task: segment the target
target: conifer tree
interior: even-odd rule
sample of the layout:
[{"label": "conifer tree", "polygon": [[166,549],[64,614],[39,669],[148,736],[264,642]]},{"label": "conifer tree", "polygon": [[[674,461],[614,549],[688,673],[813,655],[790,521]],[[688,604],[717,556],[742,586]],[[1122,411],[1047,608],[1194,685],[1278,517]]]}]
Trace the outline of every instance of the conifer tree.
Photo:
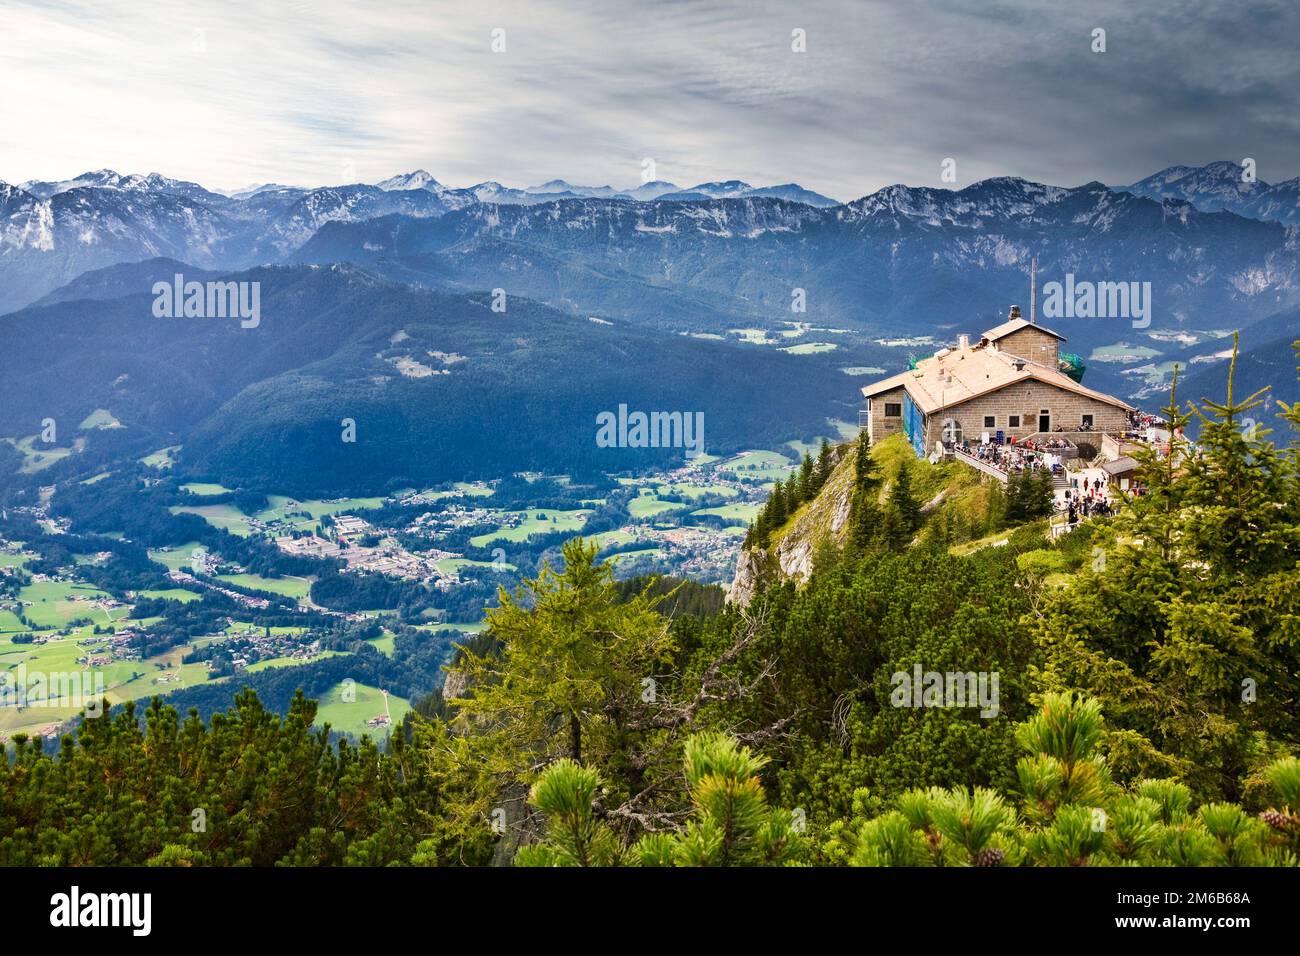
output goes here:
[{"label": "conifer tree", "polygon": [[1125,732],[1121,766],[1126,772],[1156,775],[1178,772],[1199,798],[1239,800],[1250,767],[1272,743],[1295,740],[1300,733],[1300,716],[1290,704],[1300,693],[1300,646],[1289,639],[1291,615],[1300,611],[1300,576],[1295,559],[1300,546],[1291,456],[1278,456],[1262,428],[1244,428],[1243,414],[1258,409],[1258,394],[1239,402],[1232,391],[1236,360],[1230,363],[1227,400],[1191,406],[1203,423],[1199,444],[1192,450],[1180,435],[1188,419],[1172,392],[1168,409],[1169,449],[1137,452],[1143,494],[1126,498],[1116,518],[1098,528],[1092,560],[1071,586],[1052,593],[1031,625],[1047,655],[1043,676],[1050,688],[1079,687],[1100,697],[1112,721]]},{"label": "conifer tree", "polygon": [[[641,739],[627,728],[633,717],[644,710],[643,679],[660,672],[676,646],[664,620],[654,609],[659,600],[644,592],[626,601],[617,593],[610,566],[596,559],[598,545],[574,538],[563,546],[564,571],[556,572],[547,565],[536,579],[528,579],[515,593],[499,591],[500,607],[488,610],[488,622],[501,647],[479,653],[464,647],[453,671],[463,675],[467,692],[449,702],[459,709],[458,723],[475,730],[461,738],[461,759],[481,780],[477,804],[465,808],[465,813],[486,815],[511,785],[530,785],[536,766],[564,756],[606,770],[625,761]],[[636,779],[622,778],[617,783],[636,785]],[[638,779],[645,764],[631,776]]]},{"label": "conifer tree", "polygon": [[528,866],[613,866],[629,854],[637,864],[648,866],[776,866],[795,859],[803,846],[790,812],[769,807],[758,774],[767,761],[723,733],[705,732],[690,736],[684,747],[684,774],[692,812],[684,828],[647,835],[629,850],[624,850],[611,830],[594,816],[592,802],[602,782],[599,773],[564,759],[548,768],[533,787],[531,801],[546,815],[546,837],[541,843],[520,849],[514,864]]},{"label": "conifer tree", "polygon": [[920,506],[914,497],[911,488],[911,472],[905,460],[900,465],[888,497],[886,523],[886,539],[892,550],[900,550],[908,545],[921,524],[921,513]]},{"label": "conifer tree", "polygon": [[834,468],[834,455],[833,450],[828,440],[823,438],[821,444],[817,461],[816,472],[816,486],[818,490],[825,484]]},{"label": "conifer tree", "polygon": [[801,501],[810,501],[818,490],[815,484],[815,466],[810,453],[805,453],[799,474],[799,495]]},{"label": "conifer tree", "polygon": [[774,485],[767,507],[769,532],[778,530],[785,524],[787,517],[787,504],[783,482],[777,481]]},{"label": "conifer tree", "polygon": [[855,475],[850,509],[850,542],[856,549],[866,551],[880,536],[880,511],[878,497],[880,480],[871,454],[869,433],[863,429],[855,445],[854,460]]}]

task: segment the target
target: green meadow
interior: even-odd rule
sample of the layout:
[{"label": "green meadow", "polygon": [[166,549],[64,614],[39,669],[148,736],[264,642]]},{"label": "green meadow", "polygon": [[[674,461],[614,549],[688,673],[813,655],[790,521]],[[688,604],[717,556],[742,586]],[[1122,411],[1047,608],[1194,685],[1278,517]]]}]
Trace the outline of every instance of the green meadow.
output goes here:
[{"label": "green meadow", "polygon": [[191,542],[172,548],[150,551],[149,556],[152,560],[162,564],[170,570],[181,570],[190,571],[193,552],[203,547],[197,542]]},{"label": "green meadow", "polygon": [[[379,689],[364,684],[356,683],[349,685],[342,681],[319,697],[315,726],[320,727],[328,723],[334,730],[357,737],[367,735],[377,739],[386,738],[393,727],[399,724],[404,716],[411,708],[408,702],[399,696],[392,694],[388,695],[386,712],[384,698]],[[368,720],[387,713],[392,717],[392,723],[387,726],[372,728],[367,725]],[[345,688],[353,692],[354,699],[349,701],[344,699]]]},{"label": "green meadow", "polygon": [[247,516],[233,504],[223,503],[209,505],[187,506],[170,506],[169,510],[174,514],[186,513],[197,515],[205,519],[208,523],[242,537],[249,536],[252,532],[247,523]]},{"label": "green meadow", "polygon": [[234,491],[218,483],[193,482],[180,485],[181,489],[193,494],[201,496],[207,496],[225,494]]},{"label": "green meadow", "polygon": [[764,504],[755,502],[738,502],[720,506],[701,509],[691,513],[697,515],[710,515],[719,517],[730,522],[740,522],[747,526],[761,511]]},{"label": "green meadow", "polygon": [[784,480],[795,468],[790,459],[784,455],[774,451],[755,450],[745,452],[720,463],[717,467],[721,470],[730,472],[743,479],[776,480]]},{"label": "green meadow", "polygon": [[124,618],[130,609],[125,607],[116,609],[112,612],[92,607],[86,602],[109,597],[107,593],[86,584],[60,581],[37,581],[21,589],[18,596],[19,600],[31,606],[24,606],[24,612],[28,620],[38,629],[55,629],[64,627],[71,621],[78,618],[92,618],[96,623],[105,624]]},{"label": "green meadow", "polygon": [[236,574],[234,575],[220,575],[217,579],[242,587],[265,591],[297,599],[305,598],[310,591],[311,580],[293,577],[269,578],[254,574]]},{"label": "green meadow", "polygon": [[182,448],[181,444],[160,449],[138,460],[141,464],[158,469],[171,468],[176,462],[175,454]]},{"label": "green meadow", "polygon": [[555,532],[574,533],[580,530],[590,512],[586,509],[571,511],[544,509],[530,509],[526,511],[506,513],[519,515],[523,520],[515,527],[502,526],[495,530],[471,538],[470,543],[475,547],[482,547],[493,541],[502,540],[513,542],[521,542],[535,534],[546,534]]}]

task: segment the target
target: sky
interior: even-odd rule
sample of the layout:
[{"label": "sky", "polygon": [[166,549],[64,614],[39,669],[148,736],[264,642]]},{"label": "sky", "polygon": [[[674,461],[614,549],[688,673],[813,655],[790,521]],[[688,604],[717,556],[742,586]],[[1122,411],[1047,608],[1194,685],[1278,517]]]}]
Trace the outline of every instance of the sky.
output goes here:
[{"label": "sky", "polygon": [[[821,2],[606,0],[347,2],[340,0],[174,0],[165,4],[132,0],[0,0],[0,180],[65,179],[93,169],[162,174],[230,190],[268,181],[307,186],[374,181],[422,167],[451,187],[492,180],[520,188],[559,177],[581,185],[637,186],[648,172],[682,186],[736,177],[759,187],[794,181],[845,202],[893,183],[960,187],[991,176],[1012,175],[1058,185],[1131,183],[1166,166],[1254,158],[1259,179],[1269,182],[1300,176],[1300,56],[1300,3],[1156,0],[1086,3],[980,0],[825,0]],[[944,159],[955,160],[955,183],[941,180]],[[1105,30],[1105,52],[1093,52],[1097,29]]]}]

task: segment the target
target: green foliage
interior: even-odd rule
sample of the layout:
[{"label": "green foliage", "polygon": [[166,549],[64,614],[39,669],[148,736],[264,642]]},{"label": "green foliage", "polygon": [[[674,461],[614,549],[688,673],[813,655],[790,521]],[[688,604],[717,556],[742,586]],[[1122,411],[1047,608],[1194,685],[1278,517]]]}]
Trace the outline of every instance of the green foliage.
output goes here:
[{"label": "green foliage", "polygon": [[564,758],[549,767],[533,786],[529,800],[548,820],[547,842],[521,848],[515,859],[516,866],[612,866],[618,864],[624,853],[612,830],[596,818],[592,808],[592,801],[600,785],[600,778],[597,772]]},{"label": "green foliage", "polygon": [[1050,515],[1053,509],[1054,493],[1051,473],[1044,468],[1036,471],[1010,475],[1006,487],[1005,507],[1002,513],[1002,521],[1006,526],[1015,527]]},{"label": "green foliage", "polygon": [[643,866],[773,866],[797,860],[802,845],[790,812],[769,808],[758,774],[766,761],[724,734],[704,733],[691,736],[684,745],[684,775],[691,810],[686,825],[672,831],[648,834],[628,850],[621,848],[611,828],[596,819],[591,803],[601,784],[599,773],[564,759],[546,769],[534,786],[530,800],[547,818],[546,838],[539,843],[521,848],[515,858],[516,865],[615,865],[625,859]]},{"label": "green foliage", "polygon": [[[1017,736],[1027,754],[1021,761],[1020,812],[1002,795],[983,788],[915,789],[900,794],[892,809],[857,823],[850,863],[862,866],[991,865],[1079,866],[1098,865],[1249,866],[1295,864],[1295,833],[1289,815],[1272,809],[1254,820],[1238,805],[1220,802],[1201,805],[1195,815],[1189,814],[1190,790],[1171,780],[1147,780],[1128,792],[1110,782],[1103,759],[1094,752],[1104,733],[1099,702],[1070,695],[1049,695],[1040,712],[1021,724]],[[1268,775],[1289,785],[1290,762],[1275,762]]]},{"label": "green foliage", "polygon": [[[1300,504],[1296,456],[1277,454],[1264,427],[1243,427],[1243,416],[1260,408],[1258,395],[1239,402],[1233,398],[1230,375],[1227,401],[1180,410],[1175,389],[1165,414],[1173,435],[1171,453],[1163,457],[1148,448],[1137,452],[1146,493],[1125,502],[1116,518],[1098,528],[1093,554],[1068,587],[1049,593],[1039,612],[1027,621],[1046,656],[1036,675],[1047,689],[1079,688],[1102,701],[1115,728],[1107,739],[1115,771],[1125,780],[1174,774],[1184,779],[1197,799],[1241,801],[1255,772],[1300,736],[1300,634],[1294,626],[1300,612]],[[1194,450],[1179,436],[1193,414],[1202,420],[1201,441]]]},{"label": "green foliage", "polygon": [[597,548],[576,538],[563,547],[564,571],[557,572],[547,566],[537,578],[526,580],[517,593],[500,592],[500,606],[487,612],[491,632],[498,643],[481,653],[465,648],[452,669],[467,690],[447,703],[457,708],[454,725],[462,731],[456,738],[459,763],[474,776],[473,801],[459,809],[466,820],[481,818],[516,791],[532,784],[536,768],[563,757],[591,764],[610,779],[615,794],[622,800],[642,786],[653,765],[643,758],[644,749],[660,743],[660,728],[645,721],[653,709],[644,697],[647,681],[667,672],[676,646],[666,622],[654,609],[659,600],[645,591],[629,599],[614,584],[610,566],[596,561]]},{"label": "green foliage", "polygon": [[[299,694],[283,718],[266,710],[250,690],[237,694],[232,708],[204,725],[193,712],[183,723],[175,710],[155,699],[141,714],[129,703],[119,714],[85,720],[77,737],[65,736],[56,756],[42,751],[39,741],[16,737],[13,760],[0,763],[0,864],[28,866],[358,865],[377,866],[409,862],[419,852],[427,862],[485,861],[486,839],[460,840],[444,821],[447,795],[455,786],[444,784],[419,752],[395,737],[393,750],[385,756],[367,737],[358,747],[329,745],[326,732],[310,730],[316,705]],[[436,751],[435,741],[421,737],[421,746]]]},{"label": "green foliage", "polygon": [[911,544],[915,533],[921,525],[922,519],[920,506],[913,496],[911,482],[911,467],[904,461],[899,463],[895,479],[890,488],[881,533],[885,545],[892,550],[899,551]]}]

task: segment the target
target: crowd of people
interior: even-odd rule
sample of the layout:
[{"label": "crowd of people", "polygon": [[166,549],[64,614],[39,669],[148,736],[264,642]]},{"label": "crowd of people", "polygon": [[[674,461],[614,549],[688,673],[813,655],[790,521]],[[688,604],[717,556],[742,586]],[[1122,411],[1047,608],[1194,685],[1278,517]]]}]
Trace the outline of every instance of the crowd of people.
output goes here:
[{"label": "crowd of people", "polygon": [[1166,423],[1158,416],[1139,411],[1128,413],[1128,424],[1130,430],[1143,430],[1150,427],[1163,427]]},{"label": "crowd of people", "polygon": [[1031,450],[1054,451],[1061,451],[1074,448],[1074,444],[1068,440],[1063,438],[1051,438],[1043,440],[1035,440],[1031,438],[1021,443],[1023,447]]},{"label": "crowd of people", "polygon": [[1112,513],[1112,507],[1109,499],[1105,482],[1099,478],[1089,479],[1085,477],[1081,480],[1078,476],[1071,478],[1071,488],[1065,491],[1065,500],[1068,524],[1074,525],[1080,520],[1096,516],[1108,515]]},{"label": "crowd of people", "polygon": [[[1044,461],[1028,443],[1021,445],[982,443],[973,447],[964,442],[960,450],[967,455],[1008,475],[1028,473],[1034,473],[1047,467]],[[1052,468],[1053,473],[1061,473],[1061,467],[1057,465]]]}]

